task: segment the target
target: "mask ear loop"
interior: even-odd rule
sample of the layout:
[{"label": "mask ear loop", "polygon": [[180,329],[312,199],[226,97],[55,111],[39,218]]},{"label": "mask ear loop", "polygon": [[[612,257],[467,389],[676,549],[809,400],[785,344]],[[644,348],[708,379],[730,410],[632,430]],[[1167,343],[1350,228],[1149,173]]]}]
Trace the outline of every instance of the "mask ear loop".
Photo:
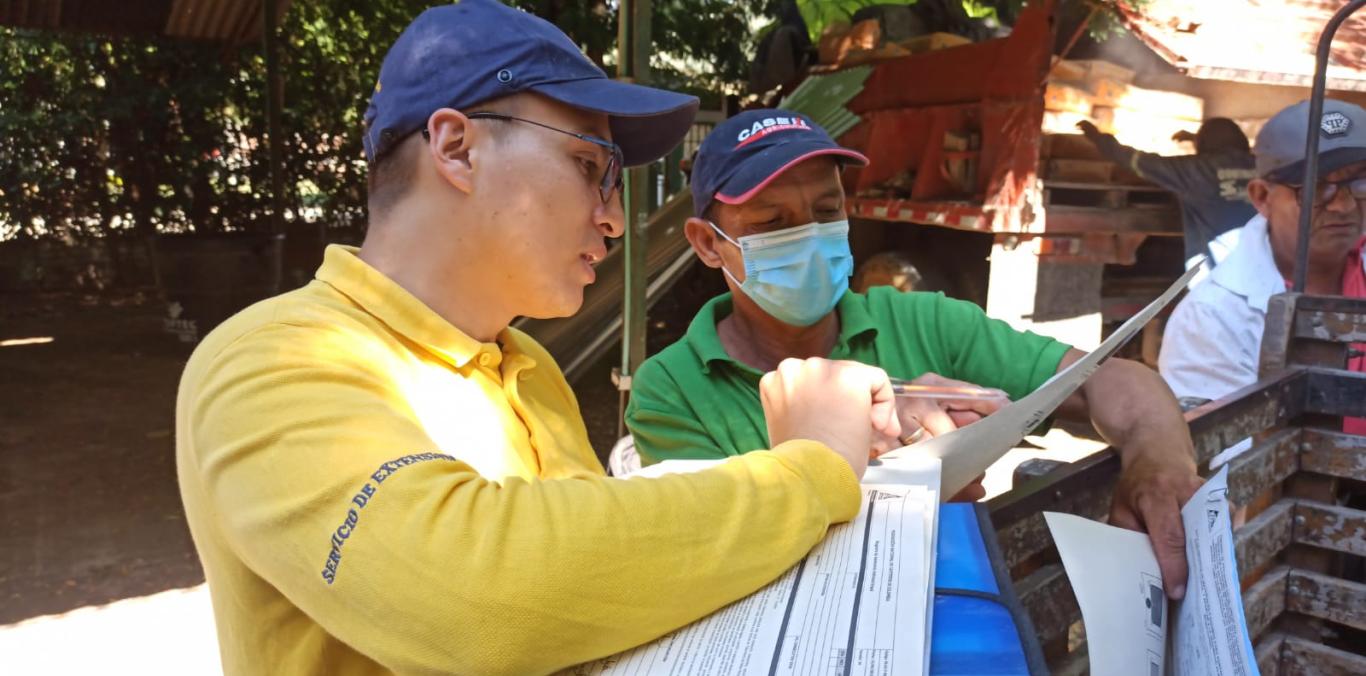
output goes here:
[{"label": "mask ear loop", "polygon": [[[707,222],[712,229],[723,238],[737,247],[741,248],[739,243],[730,237],[719,228],[715,223],[708,220]],[[729,271],[722,262],[721,268],[726,276],[738,287],[742,286],[742,282],[736,279]],[[742,255],[743,257],[743,248]]]}]

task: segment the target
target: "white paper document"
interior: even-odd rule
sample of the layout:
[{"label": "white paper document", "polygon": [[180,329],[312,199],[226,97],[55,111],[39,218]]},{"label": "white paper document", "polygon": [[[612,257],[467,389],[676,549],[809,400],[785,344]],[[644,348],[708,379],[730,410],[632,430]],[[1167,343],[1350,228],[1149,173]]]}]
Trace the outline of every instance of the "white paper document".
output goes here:
[{"label": "white paper document", "polygon": [[1237,574],[1227,484],[1228,469],[1226,464],[1197,491],[1182,509],[1188,565],[1188,578],[1185,598],[1176,606],[1169,673],[1179,676],[1245,676],[1259,673],[1247,628]]},{"label": "white paper document", "polygon": [[1139,313],[1127,321],[1095,350],[1051,378],[1032,393],[1006,406],[980,421],[947,434],[883,454],[883,459],[913,454],[925,454],[943,460],[941,489],[944,495],[954,495],[983,473],[1056,409],[1099,367],[1100,363],[1120,347],[1173,299],[1199,270],[1198,266],[1188,271]]},{"label": "white paper document", "polygon": [[[657,641],[611,657],[568,670],[565,674],[642,676],[659,674],[716,675],[848,675],[919,674],[927,671],[935,536],[939,499],[935,484],[912,485],[864,484],[862,510],[853,521],[832,527],[824,538],[802,561],[763,589]],[[900,475],[937,479],[937,460],[903,464]],[[694,472],[706,466],[688,463],[671,469]],[[654,469],[645,474],[654,477],[669,470]]]},{"label": "white paper document", "polygon": [[1165,649],[1169,623],[1167,602],[1157,562],[1148,535],[1103,524],[1070,514],[1046,512],[1045,517],[1081,610],[1086,631],[1091,673],[1115,676],[1161,676],[1165,663]]},{"label": "white paper document", "polygon": [[1257,676],[1258,671],[1243,612],[1227,498],[1227,467],[1203,484],[1182,509],[1188,570],[1185,599],[1169,607],[1149,536],[1066,514],[1044,513],[1080,607],[1086,631],[1091,673],[1121,676]]}]

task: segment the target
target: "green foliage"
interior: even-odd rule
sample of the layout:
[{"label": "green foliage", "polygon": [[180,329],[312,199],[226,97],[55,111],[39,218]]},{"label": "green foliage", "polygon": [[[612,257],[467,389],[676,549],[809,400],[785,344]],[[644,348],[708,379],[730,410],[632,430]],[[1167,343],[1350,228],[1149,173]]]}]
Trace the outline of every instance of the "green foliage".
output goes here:
[{"label": "green foliage", "polygon": [[1099,42],[1115,36],[1125,31],[1118,6],[1122,5],[1132,10],[1138,10],[1148,5],[1152,0],[1090,0],[1086,2],[1066,2],[1063,10],[1077,12],[1084,16],[1094,8],[1096,10],[1087,26],[1088,35],[1094,40]]},{"label": "green foliage", "polygon": [[[270,177],[266,144],[265,58],[259,41],[237,47],[166,39],[51,33],[0,28],[0,239],[54,237],[70,240],[123,233],[198,232],[263,229],[268,222]],[[360,134],[361,120],[385,51],[412,18],[442,0],[294,0],[280,31],[281,68],[285,78],[283,116],[287,218],[342,226],[363,222],[366,172]],[[515,4],[561,24],[599,63],[615,44],[615,18],[605,1],[514,0]]]},{"label": "green foliage", "polygon": [[817,43],[824,30],[831,24],[837,22],[848,22],[857,11],[865,7],[881,4],[892,4],[881,2],[877,0],[798,0],[797,3],[803,19],[807,25],[813,43]]},{"label": "green foliage", "polygon": [[[0,239],[58,237],[70,240],[121,232],[208,232],[264,228],[268,218],[270,179],[265,140],[265,63],[259,42],[237,47],[157,38],[120,38],[0,29],[0,158]],[[359,132],[361,118],[385,50],[411,18],[436,0],[375,3],[362,0],[295,0],[281,29],[281,64],[285,77],[283,120],[288,217],[344,225],[363,219],[365,168]]]},{"label": "green foliage", "polygon": [[210,155],[221,146],[231,120],[224,114],[232,75],[217,53],[201,45],[150,40],[134,41],[5,30],[0,40],[0,141],[0,239],[17,235],[78,237],[113,230],[142,228],[155,220],[184,221],[192,211],[209,209],[210,195],[193,191],[222,177]]},{"label": "green foliage", "polygon": [[[1132,9],[1140,9],[1152,0],[1060,0],[1060,12],[1064,14],[1077,14],[1084,18],[1093,7],[1098,9],[1088,25],[1088,33],[1094,40],[1104,40],[1123,30],[1117,7],[1122,4]],[[798,6],[808,26],[813,42],[817,41],[823,30],[830,24],[837,21],[847,21],[859,10],[865,7],[882,4],[903,4],[889,0],[797,0]],[[959,0],[969,17],[981,19],[994,19],[1009,25],[1030,0]],[[904,4],[916,4],[912,1]]]},{"label": "green foliage", "polygon": [[657,86],[688,92],[702,98],[704,108],[715,109],[719,107],[721,94],[742,92],[749,76],[749,66],[757,39],[750,27],[766,20],[765,3],[730,0],[653,0],[654,13],[652,21],[653,51],[651,62],[653,83]]},{"label": "green foliage", "polygon": [[[281,66],[286,82],[282,125],[288,136],[285,158],[287,183],[295,192],[288,201],[305,217],[340,226],[362,223],[364,218],[366,167],[361,139],[362,117],[372,93],[385,52],[411,19],[429,7],[444,3],[433,0],[411,0],[380,2],[365,0],[294,0],[282,28]],[[266,102],[264,62],[258,49],[252,51],[253,82],[241,89],[243,110],[264,130]],[[263,151],[257,160],[267,160]]]},{"label": "green foliage", "polygon": [[[263,229],[269,220],[270,182],[266,136],[265,64],[260,42],[234,46],[166,39],[47,33],[0,28],[0,239],[52,237],[71,240],[119,233],[198,232]],[[287,219],[345,226],[364,222],[366,166],[360,138],[361,120],[385,51],[414,15],[444,0],[293,0],[281,29],[281,67],[285,79],[283,116]],[[706,108],[717,108],[721,94],[743,91],[760,27],[775,17],[778,0],[653,0],[653,83],[702,96]],[[593,60],[613,74],[619,0],[509,0],[563,28]],[[802,1],[850,13],[870,0]],[[975,6],[1018,4],[1024,0],[965,0]]]}]

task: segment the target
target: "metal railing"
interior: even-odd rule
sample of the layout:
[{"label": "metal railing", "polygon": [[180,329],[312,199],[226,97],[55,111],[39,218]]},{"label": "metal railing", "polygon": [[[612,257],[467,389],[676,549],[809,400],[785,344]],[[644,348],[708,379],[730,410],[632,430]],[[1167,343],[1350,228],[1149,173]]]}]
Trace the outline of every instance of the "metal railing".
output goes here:
[{"label": "metal railing", "polygon": [[1308,128],[1306,132],[1306,163],[1303,185],[1307,187],[1308,201],[1301,209],[1298,238],[1297,263],[1294,273],[1294,291],[1304,293],[1307,275],[1309,239],[1314,203],[1317,195],[1319,132],[1325,97],[1328,61],[1331,53],[1332,40],[1341,24],[1350,16],[1366,4],[1366,0],[1354,0],[1340,8],[1326,25],[1319,39],[1316,55],[1316,67],[1311,92]]},{"label": "metal railing", "polygon": [[649,197],[649,212],[653,213],[666,203],[670,198],[687,188],[687,182],[682,168],[684,160],[692,157],[703,140],[724,117],[722,112],[702,110],[698,113],[692,126],[681,144],[666,156],[649,165],[649,184],[652,188]]}]

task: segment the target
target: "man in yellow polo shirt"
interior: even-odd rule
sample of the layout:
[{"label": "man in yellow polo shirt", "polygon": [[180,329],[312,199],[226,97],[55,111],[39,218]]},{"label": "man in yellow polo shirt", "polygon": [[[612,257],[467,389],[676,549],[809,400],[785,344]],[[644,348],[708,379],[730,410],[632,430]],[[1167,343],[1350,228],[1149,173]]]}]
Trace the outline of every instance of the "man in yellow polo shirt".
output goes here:
[{"label": "man in yellow polo shirt", "polygon": [[621,235],[620,169],[654,160],[676,145],[691,123],[697,99],[610,81],[554,26],[490,0],[468,0],[426,11],[411,24],[387,54],[365,121],[371,223],[361,249],[330,247],[314,282],[243,311],[207,336],[187,365],[177,401],[177,462],[183,500],[211,592],[224,667],[227,674],[543,674],[649,641],[758,589],[799,560],[830,526],[855,515],[871,435],[900,431],[884,372],[854,363],[791,359],[766,377],[761,387],[773,448],[693,475],[624,480],[606,478],[589,446],[573,393],[547,352],[508,324],[516,316],[563,316],[577,310],[608,236]]}]

